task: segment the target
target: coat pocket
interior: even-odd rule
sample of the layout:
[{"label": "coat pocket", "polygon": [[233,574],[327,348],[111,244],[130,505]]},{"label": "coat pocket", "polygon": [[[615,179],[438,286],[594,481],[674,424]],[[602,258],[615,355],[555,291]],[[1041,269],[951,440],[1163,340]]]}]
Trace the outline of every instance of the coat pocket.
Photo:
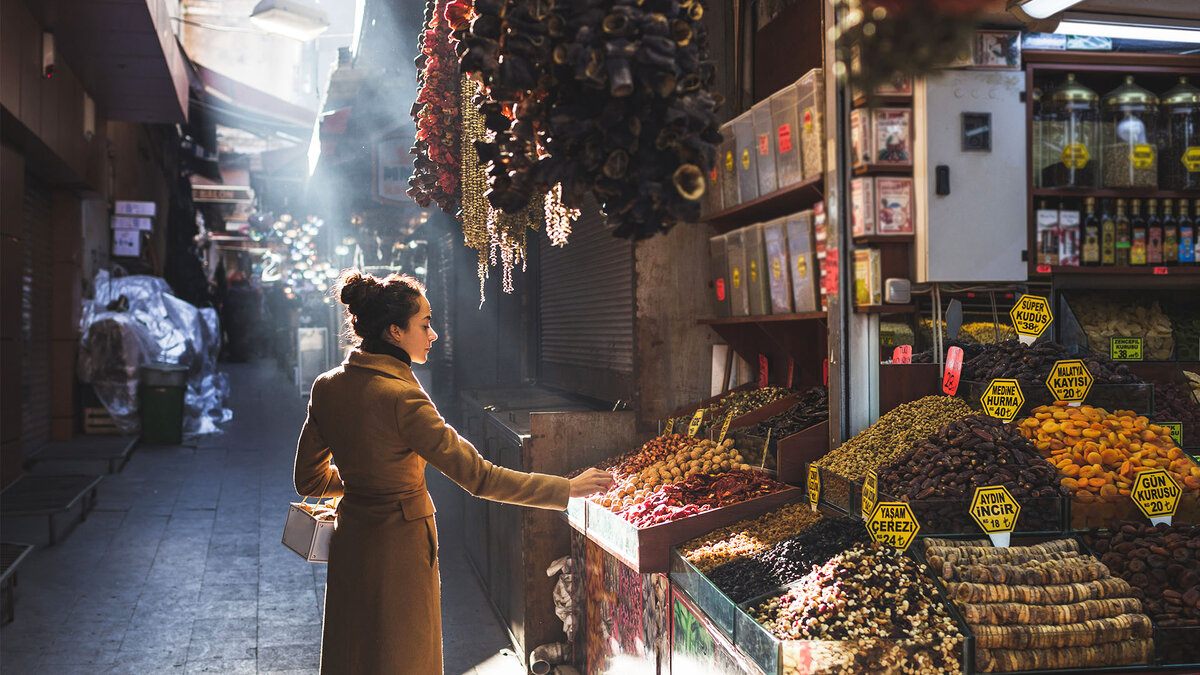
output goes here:
[{"label": "coat pocket", "polygon": [[431,567],[436,566],[437,558],[438,546],[436,526],[433,518],[427,518],[425,521],[430,549],[430,554],[429,563]]},{"label": "coat pocket", "polygon": [[434,515],[435,509],[432,501],[427,492],[422,495],[404,498],[400,500],[400,504],[403,515],[406,520],[410,521],[429,517]]}]

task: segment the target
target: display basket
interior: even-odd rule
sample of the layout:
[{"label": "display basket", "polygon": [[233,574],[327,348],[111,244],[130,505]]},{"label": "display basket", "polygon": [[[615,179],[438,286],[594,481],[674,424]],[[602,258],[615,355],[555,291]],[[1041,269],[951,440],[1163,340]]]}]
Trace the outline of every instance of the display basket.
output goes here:
[{"label": "display basket", "polygon": [[[738,605],[734,630],[736,646],[767,675],[840,675],[844,673],[877,673],[884,662],[896,663],[920,650],[895,640],[881,639],[852,641],[784,640],[774,635],[750,615],[750,608],[785,592],[799,582],[794,582]],[[938,587],[939,596],[964,637],[959,652],[960,673],[969,674],[968,666],[973,660],[972,637],[964,621],[953,605],[945,596],[942,588]]]},{"label": "display basket", "polygon": [[[1110,411],[1119,410],[1131,410],[1152,418],[1154,411],[1153,385],[1148,383],[1140,384],[1109,384],[1093,383],[1084,402],[1089,405]],[[1025,402],[1018,412],[1017,419],[1028,417],[1033,409],[1040,406],[1054,405],[1056,398],[1044,383],[1030,383],[1022,382],[1020,386]],[[963,380],[960,384],[956,395],[964,400],[975,411],[983,409],[979,401],[991,382]]]},{"label": "display basket", "polygon": [[565,514],[569,525],[582,533],[586,533],[586,527],[587,499],[572,497],[569,499],[567,508]]},{"label": "display basket", "polygon": [[[902,501],[908,503],[920,527],[920,536],[940,536],[959,535],[986,536],[970,514],[971,496],[956,498],[909,499],[888,494],[880,489],[876,503]],[[1012,534],[1030,534],[1063,535],[1071,530],[1066,496],[1056,496],[1019,499],[1020,511]],[[860,510],[861,514],[861,493],[860,489]]]},{"label": "display basket", "polygon": [[700,571],[680,553],[677,547],[672,547],[670,557],[670,579],[673,584],[687,595],[698,608],[704,612],[718,630],[731,640],[735,639],[735,626],[738,606],[727,595],[714,585],[706,575]]},{"label": "display basket", "polygon": [[721,527],[743,519],[756,517],[770,510],[796,499],[802,495],[801,489],[788,487],[777,492],[727,506],[714,509],[662,524],[639,528],[596,502],[588,500],[586,506],[586,535],[611,554],[639,573],[665,573],[670,571],[670,548]]},{"label": "display basket", "polygon": [[741,451],[743,441],[751,448],[766,445],[768,455],[767,466],[774,466],[779,481],[795,485],[803,485],[806,480],[806,466],[824,455],[828,451],[829,424],[825,421],[779,439],[771,438],[768,445],[765,438],[739,431],[730,433],[735,439],[735,446]]}]

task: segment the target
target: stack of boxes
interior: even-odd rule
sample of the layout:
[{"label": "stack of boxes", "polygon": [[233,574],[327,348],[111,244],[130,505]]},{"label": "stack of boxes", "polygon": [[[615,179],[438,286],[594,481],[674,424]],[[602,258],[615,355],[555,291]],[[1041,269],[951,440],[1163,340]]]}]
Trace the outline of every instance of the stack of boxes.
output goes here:
[{"label": "stack of boxes", "polygon": [[822,305],[822,275],[816,251],[814,210],[808,210],[767,222],[752,225],[710,238],[712,286],[717,317],[754,316],[814,312]]}]

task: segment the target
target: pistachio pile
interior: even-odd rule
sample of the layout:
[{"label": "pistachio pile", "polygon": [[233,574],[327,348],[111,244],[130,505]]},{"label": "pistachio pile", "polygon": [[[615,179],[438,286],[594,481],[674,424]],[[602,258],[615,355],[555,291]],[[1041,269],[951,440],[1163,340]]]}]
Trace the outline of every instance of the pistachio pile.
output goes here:
[{"label": "pistachio pile", "polygon": [[820,657],[831,660],[812,672],[864,672],[943,673],[960,671],[963,636],[919,564],[894,548],[873,544],[860,544],[836,556],[801,579],[788,591],[750,607],[750,615],[776,637],[785,640],[846,641],[846,650],[824,649]]},{"label": "pistachio pile", "polygon": [[704,573],[739,558],[749,557],[768,550],[774,545],[814,524],[822,517],[820,513],[812,511],[808,503],[796,503],[783,506],[753,519],[742,520],[691,540],[680,547],[681,555],[700,571]]},{"label": "pistachio pile", "polygon": [[1128,366],[1115,364],[1101,353],[1073,353],[1065,346],[1051,342],[1039,342],[1032,345],[1025,345],[1016,340],[1009,340],[1001,343],[986,345],[980,354],[968,359],[965,354],[961,375],[961,380],[986,382],[998,378],[1015,379],[1022,383],[1043,384],[1057,360],[1083,359],[1096,384],[1140,384],[1143,380],[1129,371]]},{"label": "pistachio pile", "polygon": [[915,515],[925,531],[951,533],[977,531],[967,508],[976,488],[1003,484],[1022,507],[1017,528],[1028,531],[1057,530],[1061,525],[1059,497],[1069,496],[1069,491],[1059,485],[1058,472],[1038,452],[1034,445],[1014,427],[988,415],[971,415],[949,423],[878,472],[878,487],[882,500],[884,496],[912,503]]},{"label": "pistachio pile", "polygon": [[902,404],[881,417],[875,423],[817,461],[816,465],[851,480],[862,479],[868,471],[885,466],[912,448],[914,444],[929,437],[947,423],[971,414],[971,410],[963,400],[947,396],[931,395],[912,402]]},{"label": "pistachio pile", "polygon": [[749,600],[802,577],[819,565],[856,544],[868,542],[870,538],[862,522],[844,517],[821,518],[809,527],[777,543],[768,550],[751,557],[738,559],[712,570],[708,575],[713,584],[737,603]]}]

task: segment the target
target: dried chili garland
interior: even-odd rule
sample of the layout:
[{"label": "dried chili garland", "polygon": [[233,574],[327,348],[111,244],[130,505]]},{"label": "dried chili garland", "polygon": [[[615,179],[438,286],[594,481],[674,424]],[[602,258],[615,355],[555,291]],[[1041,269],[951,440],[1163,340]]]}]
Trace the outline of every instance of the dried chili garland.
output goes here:
[{"label": "dried chili garland", "polygon": [[451,213],[457,212],[461,197],[459,179],[461,167],[461,152],[458,129],[459,111],[458,63],[449,23],[445,16],[447,0],[430,0],[426,12],[424,29],[419,40],[421,54],[418,58],[418,95],[411,111],[417,128],[416,140],[410,152],[414,155],[414,170],[407,193],[422,207],[435,203],[444,211]]}]

